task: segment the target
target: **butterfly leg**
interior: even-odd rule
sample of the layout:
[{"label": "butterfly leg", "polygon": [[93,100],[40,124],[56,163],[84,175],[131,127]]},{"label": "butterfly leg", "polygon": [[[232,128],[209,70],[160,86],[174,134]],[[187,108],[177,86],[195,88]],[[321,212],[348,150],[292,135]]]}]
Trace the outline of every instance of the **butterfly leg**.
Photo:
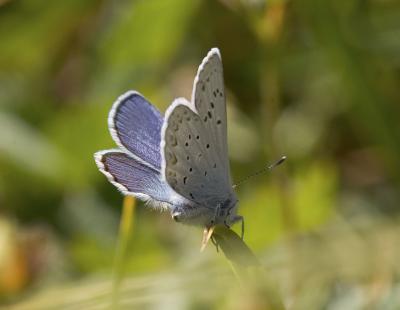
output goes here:
[{"label": "butterfly leg", "polygon": [[234,222],[242,221],[241,222],[241,238],[244,239],[245,226],[244,223],[244,217],[239,215],[238,215],[234,218]]},{"label": "butterfly leg", "polygon": [[212,236],[215,226],[210,226],[212,227],[205,227],[203,232],[202,245],[201,244],[200,252],[204,251],[205,248]]},{"label": "butterfly leg", "polygon": [[219,203],[215,209],[215,211],[214,216],[212,221],[211,219],[211,225],[215,225],[217,220],[217,218],[220,212],[221,205]]},{"label": "butterfly leg", "polygon": [[213,243],[216,248],[217,254],[219,251],[219,245],[217,241],[214,236],[213,234],[211,237],[211,242]]}]

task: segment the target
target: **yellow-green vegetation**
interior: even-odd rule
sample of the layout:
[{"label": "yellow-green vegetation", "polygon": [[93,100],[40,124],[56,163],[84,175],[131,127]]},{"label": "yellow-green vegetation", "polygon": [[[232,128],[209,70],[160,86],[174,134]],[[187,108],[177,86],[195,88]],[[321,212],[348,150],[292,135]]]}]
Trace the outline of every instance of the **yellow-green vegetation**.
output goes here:
[{"label": "yellow-green vegetation", "polygon": [[[138,309],[400,309],[400,239],[400,120],[400,2],[395,0],[303,0],[222,0],[32,1],[0,0],[0,305],[7,309],[99,309],[108,307]],[[219,245],[219,252],[211,243],[200,253],[202,229],[174,223],[169,214],[150,210],[141,201],[126,199],[99,173],[93,159],[94,151],[115,147],[107,129],[107,114],[114,100],[128,89],[138,90],[163,112],[176,96],[190,97],[197,65],[214,45],[221,50],[227,94],[229,148],[233,180],[238,181],[284,155],[288,158],[284,164],[237,187],[240,214],[245,217],[245,237],[240,239],[240,224],[231,229],[217,226],[213,237]]]}]

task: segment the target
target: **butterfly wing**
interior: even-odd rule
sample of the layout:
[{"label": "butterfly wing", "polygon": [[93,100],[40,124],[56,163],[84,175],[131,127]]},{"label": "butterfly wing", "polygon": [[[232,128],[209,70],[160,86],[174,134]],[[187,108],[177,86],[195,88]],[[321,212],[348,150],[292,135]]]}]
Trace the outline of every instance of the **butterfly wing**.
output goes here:
[{"label": "butterfly wing", "polygon": [[158,170],[161,170],[161,155],[160,150],[161,130],[163,118],[158,110],[145,99],[142,95],[135,91],[129,91],[117,99],[112,108],[109,114],[108,122],[111,135],[120,148],[130,154],[136,159],[145,163]]},{"label": "butterfly wing", "polygon": [[195,79],[191,103],[182,98],[177,99],[167,110],[163,126],[161,147],[163,159],[162,164],[162,174],[165,179],[175,191],[190,200],[211,208],[215,208],[217,204],[226,200],[232,193],[229,170],[226,135],[226,112],[221,58],[217,49],[212,49],[202,63]]},{"label": "butterfly wing", "polygon": [[221,55],[217,48],[212,48],[199,67],[194,83],[192,97],[192,101],[199,116],[203,123],[210,140],[217,148],[216,154],[218,154],[227,183],[231,184],[228,155],[227,138],[227,124],[226,103]]},{"label": "butterfly wing", "polygon": [[117,99],[110,112],[108,120],[110,132],[113,138],[121,150],[106,150],[95,153],[95,161],[100,171],[105,174],[109,181],[117,187],[123,194],[135,196],[140,199],[155,202],[159,202],[173,210],[175,206],[183,205],[188,203],[188,201],[173,191],[169,185],[162,179],[161,172],[161,155],[160,151],[161,131],[163,118],[158,110],[145,99],[142,95],[135,91],[129,91]]},{"label": "butterfly wing", "polygon": [[107,178],[115,186],[125,195],[132,195],[143,200],[149,200],[151,199],[169,203],[171,198],[171,189],[161,178],[160,172],[123,152],[119,150],[107,150],[95,153],[95,160],[99,169]]}]

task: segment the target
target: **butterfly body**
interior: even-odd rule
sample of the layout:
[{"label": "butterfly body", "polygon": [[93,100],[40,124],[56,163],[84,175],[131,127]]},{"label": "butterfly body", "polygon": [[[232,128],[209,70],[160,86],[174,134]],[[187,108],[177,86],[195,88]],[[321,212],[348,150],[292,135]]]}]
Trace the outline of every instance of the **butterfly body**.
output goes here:
[{"label": "butterfly body", "polygon": [[219,224],[231,225],[242,218],[237,215],[237,199],[231,184],[227,146],[227,120],[221,56],[218,49],[213,48],[199,67],[194,83],[191,101],[181,98],[176,99],[166,111],[165,117],[138,92],[130,91],[118,98],[111,109],[108,120],[110,132],[120,149],[96,152],[95,159],[98,167],[116,187],[126,195],[133,195],[155,207],[169,210],[174,220],[187,224],[209,227]]}]

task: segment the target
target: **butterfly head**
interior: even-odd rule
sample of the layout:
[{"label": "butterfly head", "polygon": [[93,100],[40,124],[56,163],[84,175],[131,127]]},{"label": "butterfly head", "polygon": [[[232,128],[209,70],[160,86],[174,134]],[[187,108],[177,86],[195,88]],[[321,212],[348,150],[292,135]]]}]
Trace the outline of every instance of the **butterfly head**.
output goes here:
[{"label": "butterfly head", "polygon": [[237,203],[238,201],[236,197],[230,197],[225,200],[221,203],[218,204],[216,209],[214,218],[210,220],[210,226],[221,224],[229,227],[238,221],[239,216],[237,214]]}]

